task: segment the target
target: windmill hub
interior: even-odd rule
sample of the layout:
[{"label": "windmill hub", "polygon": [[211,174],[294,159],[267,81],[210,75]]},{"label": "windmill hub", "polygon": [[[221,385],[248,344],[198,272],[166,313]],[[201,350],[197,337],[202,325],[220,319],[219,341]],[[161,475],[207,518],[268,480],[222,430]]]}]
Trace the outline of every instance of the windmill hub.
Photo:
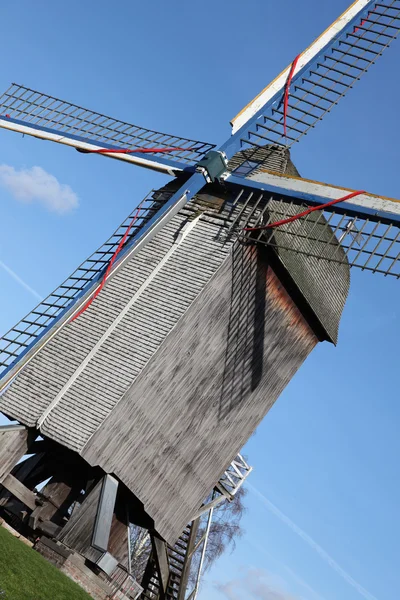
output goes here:
[{"label": "windmill hub", "polygon": [[228,165],[228,161],[225,152],[211,150],[205,155],[203,159],[199,161],[196,167],[196,171],[203,174],[205,179],[207,183],[211,183],[220,178],[226,171]]}]

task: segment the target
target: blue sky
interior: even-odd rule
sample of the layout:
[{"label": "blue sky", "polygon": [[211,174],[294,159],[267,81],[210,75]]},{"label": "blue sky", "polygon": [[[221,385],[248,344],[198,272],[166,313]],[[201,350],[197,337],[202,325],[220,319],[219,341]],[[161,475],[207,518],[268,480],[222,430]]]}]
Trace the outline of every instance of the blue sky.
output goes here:
[{"label": "blue sky", "polygon": [[[351,292],[342,321],[338,348],[322,343],[305,363],[244,449],[254,469],[243,524],[246,532],[233,554],[225,555],[206,576],[200,600],[218,600],[242,598],[269,600],[397,600],[400,578],[398,573],[400,528],[398,513],[400,491],[398,473],[400,407],[397,401],[398,362],[397,345],[400,331],[399,282],[353,270]],[[181,0],[144,2],[70,2],[63,4],[22,0],[2,6],[2,37],[3,55],[0,84],[5,89],[14,81],[110,115],[148,127],[221,144],[230,133],[229,120],[347,7],[348,0],[290,0],[204,1],[199,5]],[[4,332],[35,305],[35,293],[44,297],[114,230],[149,190],[162,184],[165,177],[98,156],[82,155],[66,148],[0,131],[0,164],[4,170],[42,168],[50,177],[45,181],[50,193],[47,205],[19,198],[9,188],[0,187],[0,329]],[[304,176],[399,198],[397,141],[400,133],[397,102],[400,44],[394,44],[343,102],[293,152],[292,158]],[[64,214],[49,210],[52,199],[61,197],[72,209]],[[10,275],[10,269],[32,289],[28,289]]]}]

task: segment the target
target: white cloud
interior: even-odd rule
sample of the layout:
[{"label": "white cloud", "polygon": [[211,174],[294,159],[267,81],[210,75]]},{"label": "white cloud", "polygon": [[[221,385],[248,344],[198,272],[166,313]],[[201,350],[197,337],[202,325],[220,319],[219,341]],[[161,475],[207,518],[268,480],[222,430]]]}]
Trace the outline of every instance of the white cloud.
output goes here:
[{"label": "white cloud", "polygon": [[217,583],[214,584],[215,588],[228,600],[240,600],[243,598],[250,600],[295,600],[294,597],[283,590],[278,589],[275,584],[271,581],[271,576],[265,571],[261,569],[248,568],[242,576],[223,584]]},{"label": "white cloud", "polygon": [[28,203],[36,202],[51,211],[60,214],[68,213],[77,207],[79,202],[77,196],[70,186],[59,182],[56,177],[46,172],[43,168],[36,166],[29,169],[22,169],[18,170],[11,166],[4,164],[0,166],[0,184],[7,188],[14,198],[20,201]]}]

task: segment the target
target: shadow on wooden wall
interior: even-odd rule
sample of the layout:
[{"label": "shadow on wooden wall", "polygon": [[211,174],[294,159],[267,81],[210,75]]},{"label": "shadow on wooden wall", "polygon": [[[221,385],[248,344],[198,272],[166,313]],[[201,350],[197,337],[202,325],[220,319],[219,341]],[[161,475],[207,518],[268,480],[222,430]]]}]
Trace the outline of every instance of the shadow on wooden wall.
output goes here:
[{"label": "shadow on wooden wall", "polygon": [[223,419],[250,393],[256,389],[261,382],[264,366],[265,342],[265,330],[267,295],[267,282],[268,262],[266,249],[262,247],[250,246],[235,244],[232,256],[232,283],[229,319],[223,377],[219,406],[219,418]]}]

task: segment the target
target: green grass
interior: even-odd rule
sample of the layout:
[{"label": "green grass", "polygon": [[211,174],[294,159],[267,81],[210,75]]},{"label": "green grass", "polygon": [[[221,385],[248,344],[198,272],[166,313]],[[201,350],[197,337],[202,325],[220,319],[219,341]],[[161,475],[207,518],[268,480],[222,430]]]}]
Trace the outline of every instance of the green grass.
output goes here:
[{"label": "green grass", "polygon": [[91,600],[90,596],[76,584],[36,552],[24,544],[0,526],[0,600]]}]

